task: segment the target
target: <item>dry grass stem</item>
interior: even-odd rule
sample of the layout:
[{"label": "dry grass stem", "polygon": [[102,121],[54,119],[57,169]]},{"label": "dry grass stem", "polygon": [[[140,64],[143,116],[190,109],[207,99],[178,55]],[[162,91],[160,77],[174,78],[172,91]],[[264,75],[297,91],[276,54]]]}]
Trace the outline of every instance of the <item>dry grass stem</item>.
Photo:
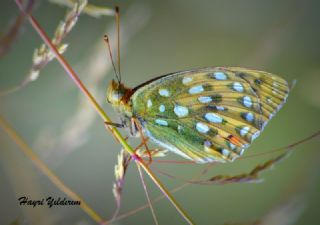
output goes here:
[{"label": "dry grass stem", "polygon": [[142,170],[141,169],[139,164],[137,163],[136,163],[141,181],[143,187],[145,192],[148,204],[149,207],[153,218],[154,223],[157,225],[159,225],[159,223],[152,204],[151,200],[149,196],[148,190],[144,179]]},{"label": "dry grass stem", "polygon": [[92,219],[98,223],[102,223],[103,221],[101,217],[79,196],[75,193],[60,180],[46,165],[32,150],[7,122],[0,115],[0,125],[5,132],[12,138],[19,147],[19,148],[31,161],[49,180],[59,189],[73,200],[81,202],[80,206],[82,210],[84,210]]},{"label": "dry grass stem", "polygon": [[123,148],[118,155],[118,159],[117,164],[116,164],[114,169],[115,175],[115,182],[113,186],[113,194],[115,198],[117,207],[115,212],[112,217],[111,221],[117,216],[121,206],[121,199],[122,193],[125,177],[126,172],[130,162],[130,156]]},{"label": "dry grass stem", "polygon": [[[6,33],[0,37],[0,58],[4,56],[9,51],[12,44],[13,44],[17,37],[20,29],[25,19],[25,14],[20,12],[16,19],[15,20],[9,28],[7,33]],[[29,13],[30,12],[31,12],[34,5],[34,0],[28,0],[27,5],[26,3],[25,11]]]},{"label": "dry grass stem", "polygon": [[[88,3],[84,8],[82,12],[93,17],[100,18],[98,17],[105,16],[114,16],[115,14],[115,12],[113,8],[98,6],[91,4]],[[48,0],[51,2],[59,5],[66,6],[71,8],[77,1],[78,0]]]},{"label": "dry grass stem", "polygon": [[[66,51],[68,44],[62,43],[62,41],[70,32],[77,22],[79,16],[86,5],[88,0],[79,0],[74,3],[73,8],[69,11],[67,13],[64,20],[60,22],[58,26],[52,39],[52,43],[56,46],[60,54],[62,54]],[[33,64],[27,77],[28,77],[29,81],[33,81],[37,79],[39,75],[41,69],[42,69],[51,61],[55,58],[55,57],[51,50],[43,43],[39,49],[35,49],[33,56]]]},{"label": "dry grass stem", "polygon": [[238,183],[254,183],[261,182],[263,181],[261,177],[260,178],[261,173],[269,169],[272,169],[276,164],[280,162],[289,155],[289,152],[287,152],[267,161],[262,164],[257,166],[248,173],[245,173],[237,175],[232,176],[226,175],[220,175],[212,177],[206,181],[204,182],[199,182],[202,184],[217,184]]},{"label": "dry grass stem", "polygon": [[[21,84],[6,90],[0,92],[0,96],[3,96],[19,90],[29,84],[29,83],[38,79],[40,72],[47,64],[55,58],[55,57],[51,50],[43,43],[40,47],[34,50],[32,61],[32,65],[30,70]],[[56,46],[60,54],[63,54],[67,50],[68,44],[62,43],[62,41],[70,32],[75,25],[81,12],[86,5],[88,0],[77,0],[74,4],[72,9],[68,11],[63,21],[61,21],[55,31],[54,36],[52,39],[52,43]]]}]

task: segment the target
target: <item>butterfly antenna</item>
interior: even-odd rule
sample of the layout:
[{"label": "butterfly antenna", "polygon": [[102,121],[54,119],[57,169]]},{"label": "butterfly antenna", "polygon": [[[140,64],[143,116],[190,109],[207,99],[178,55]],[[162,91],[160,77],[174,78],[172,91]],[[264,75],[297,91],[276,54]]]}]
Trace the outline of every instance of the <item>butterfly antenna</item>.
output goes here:
[{"label": "butterfly antenna", "polygon": [[108,35],[104,35],[104,40],[108,48],[109,55],[113,68],[115,75],[119,83],[120,83],[121,80],[120,77],[117,72],[114,62],[111,49],[110,44],[109,38]]},{"label": "butterfly antenna", "polygon": [[118,6],[115,7],[116,15],[115,14],[116,18],[116,22],[117,36],[117,59],[118,73],[120,81],[121,83],[121,78],[120,61],[120,11]]}]

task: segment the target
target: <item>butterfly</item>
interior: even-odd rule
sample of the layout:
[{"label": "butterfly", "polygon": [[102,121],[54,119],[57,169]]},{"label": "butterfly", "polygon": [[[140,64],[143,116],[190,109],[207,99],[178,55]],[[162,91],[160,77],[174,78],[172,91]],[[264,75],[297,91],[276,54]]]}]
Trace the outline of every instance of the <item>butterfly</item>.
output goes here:
[{"label": "butterfly", "polygon": [[177,72],[154,78],[132,89],[119,82],[112,80],[107,91],[107,100],[120,114],[124,126],[129,127],[132,135],[137,134],[137,126],[141,127],[144,134],[160,146],[197,163],[207,163],[216,161],[223,162],[233,161],[240,156],[261,133],[269,121],[282,106],[285,102],[289,92],[288,82],[276,75],[266,72],[236,67],[210,67],[199,69]]}]

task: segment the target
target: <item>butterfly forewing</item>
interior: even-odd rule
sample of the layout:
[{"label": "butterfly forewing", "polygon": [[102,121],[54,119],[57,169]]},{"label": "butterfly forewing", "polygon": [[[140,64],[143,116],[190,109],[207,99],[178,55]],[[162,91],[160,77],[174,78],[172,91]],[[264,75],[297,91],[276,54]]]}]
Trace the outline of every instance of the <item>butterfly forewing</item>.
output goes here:
[{"label": "butterfly forewing", "polygon": [[285,101],[289,91],[287,82],[278,76],[265,72],[232,67],[215,67],[175,73],[155,79],[137,89],[131,98],[133,115],[140,120],[147,134],[156,142],[164,147],[189,159],[201,163],[216,161],[231,161],[238,157],[260,133],[271,118],[280,108]]}]

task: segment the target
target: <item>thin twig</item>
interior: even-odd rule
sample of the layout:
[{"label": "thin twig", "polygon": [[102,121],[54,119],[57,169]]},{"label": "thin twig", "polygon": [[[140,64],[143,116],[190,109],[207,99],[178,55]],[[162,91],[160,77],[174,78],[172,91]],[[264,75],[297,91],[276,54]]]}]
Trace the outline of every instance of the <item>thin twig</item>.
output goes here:
[{"label": "thin twig", "polygon": [[143,174],[141,170],[140,165],[137,163],[136,163],[138,170],[141,181],[142,184],[145,192],[149,207],[154,221],[156,225],[159,225],[154,209],[151,201],[149,195],[146,184],[144,180]]},{"label": "thin twig", "polygon": [[[25,19],[25,14],[21,12],[14,22],[12,26],[9,29],[7,33],[0,38],[0,58],[4,56],[9,50],[11,46],[16,39],[18,35],[20,29]],[[25,11],[29,13],[30,12],[31,12],[34,5],[34,0],[28,0],[27,5],[26,3]]]},{"label": "thin twig", "polygon": [[103,223],[103,219],[83,200],[80,196],[75,193],[62,182],[43,162],[32,150],[24,141],[3,118],[0,115],[0,125],[3,129],[15,142],[20,148],[19,148],[32,162],[41,172],[49,178],[54,185],[64,193],[74,200],[79,201],[81,202],[80,207],[83,210],[95,221],[100,224]]}]

